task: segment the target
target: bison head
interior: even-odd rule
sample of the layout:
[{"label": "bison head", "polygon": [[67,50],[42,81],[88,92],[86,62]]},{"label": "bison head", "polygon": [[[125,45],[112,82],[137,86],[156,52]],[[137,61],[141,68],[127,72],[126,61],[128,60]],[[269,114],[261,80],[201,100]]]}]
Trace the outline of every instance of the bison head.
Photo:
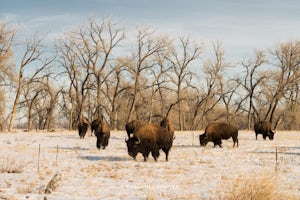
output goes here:
[{"label": "bison head", "polygon": [[204,133],[200,135],[199,136],[200,145],[202,146],[206,146],[208,142],[208,138],[206,134]]},{"label": "bison head", "polygon": [[136,137],[132,137],[127,140],[125,140],[127,145],[128,153],[132,158],[136,159],[137,153],[138,155],[139,149],[140,139]]}]

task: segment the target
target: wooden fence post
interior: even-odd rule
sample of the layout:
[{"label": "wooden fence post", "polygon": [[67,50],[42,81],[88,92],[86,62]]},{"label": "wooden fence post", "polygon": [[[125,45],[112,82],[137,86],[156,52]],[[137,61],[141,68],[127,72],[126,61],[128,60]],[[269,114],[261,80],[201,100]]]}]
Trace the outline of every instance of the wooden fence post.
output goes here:
[{"label": "wooden fence post", "polygon": [[37,170],[39,174],[39,169],[40,155],[41,149],[41,145],[39,143],[38,156],[38,167],[37,165],[38,169]]},{"label": "wooden fence post", "polygon": [[278,168],[278,146],[276,146],[275,149],[276,149],[275,154],[275,172],[277,172]]}]

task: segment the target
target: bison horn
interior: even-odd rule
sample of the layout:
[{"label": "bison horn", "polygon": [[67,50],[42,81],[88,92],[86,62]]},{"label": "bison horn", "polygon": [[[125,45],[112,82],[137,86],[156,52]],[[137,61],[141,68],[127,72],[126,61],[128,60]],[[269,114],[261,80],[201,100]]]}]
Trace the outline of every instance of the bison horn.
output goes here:
[{"label": "bison horn", "polygon": [[140,144],[141,142],[141,141],[138,137],[136,142],[135,140],[135,144]]},{"label": "bison horn", "polygon": [[176,138],[176,136],[174,136],[173,139],[174,141]]}]

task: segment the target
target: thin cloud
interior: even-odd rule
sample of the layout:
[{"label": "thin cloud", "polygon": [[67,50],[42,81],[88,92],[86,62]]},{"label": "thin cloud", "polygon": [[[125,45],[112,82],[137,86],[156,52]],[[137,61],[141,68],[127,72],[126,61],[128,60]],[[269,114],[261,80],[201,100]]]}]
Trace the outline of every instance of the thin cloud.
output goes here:
[{"label": "thin cloud", "polygon": [[300,28],[298,25],[300,21],[300,16],[298,12],[300,9],[300,2],[293,0],[279,1],[281,0],[264,0],[242,1],[231,0],[227,1],[214,0],[208,1],[201,0],[197,1],[193,0],[180,1],[168,0],[161,1],[157,0],[126,1],[122,0],[72,0],[52,1],[22,0],[12,0],[3,2],[0,9],[0,20],[8,19],[21,25],[25,35],[29,35],[35,32],[48,32],[54,36],[80,25],[89,17],[102,18],[109,16],[116,18],[128,29],[128,33],[134,32],[136,26],[142,24],[151,26],[155,30],[173,35],[182,35],[189,34],[196,38],[200,38],[205,40],[209,43],[217,40],[222,41],[227,51],[239,55],[246,51],[251,51],[256,48],[268,48],[271,44],[286,40],[295,39],[299,38]]}]

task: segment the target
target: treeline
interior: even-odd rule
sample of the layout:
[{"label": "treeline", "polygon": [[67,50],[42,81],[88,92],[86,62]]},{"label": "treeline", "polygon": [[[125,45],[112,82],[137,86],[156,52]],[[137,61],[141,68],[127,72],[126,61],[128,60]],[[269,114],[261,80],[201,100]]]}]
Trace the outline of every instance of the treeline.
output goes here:
[{"label": "treeline", "polygon": [[59,37],[52,39],[48,36],[37,34],[20,42],[16,42],[17,31],[12,24],[4,21],[0,23],[0,119],[2,131],[11,131],[15,128],[37,129],[74,128],[79,120],[85,117],[91,121],[98,117],[103,117],[110,125],[112,129],[124,130],[126,122],[136,119],[156,123],[166,116],[174,123],[176,130],[196,130],[201,129],[213,121],[223,121],[236,124],[240,129],[252,129],[255,122],[261,120],[266,120],[271,122],[274,128],[286,130],[300,129],[299,97],[300,77],[300,41],[289,41],[275,45],[273,49],[253,51],[253,56],[247,59],[233,63],[227,62],[221,42],[216,42],[208,47],[202,42],[197,41],[190,35],[175,37],[170,34],[159,34],[149,27],[138,27],[133,31],[128,31],[118,22],[112,19],[104,19],[100,22],[94,19],[87,19],[85,24],[73,30],[63,33]]}]

